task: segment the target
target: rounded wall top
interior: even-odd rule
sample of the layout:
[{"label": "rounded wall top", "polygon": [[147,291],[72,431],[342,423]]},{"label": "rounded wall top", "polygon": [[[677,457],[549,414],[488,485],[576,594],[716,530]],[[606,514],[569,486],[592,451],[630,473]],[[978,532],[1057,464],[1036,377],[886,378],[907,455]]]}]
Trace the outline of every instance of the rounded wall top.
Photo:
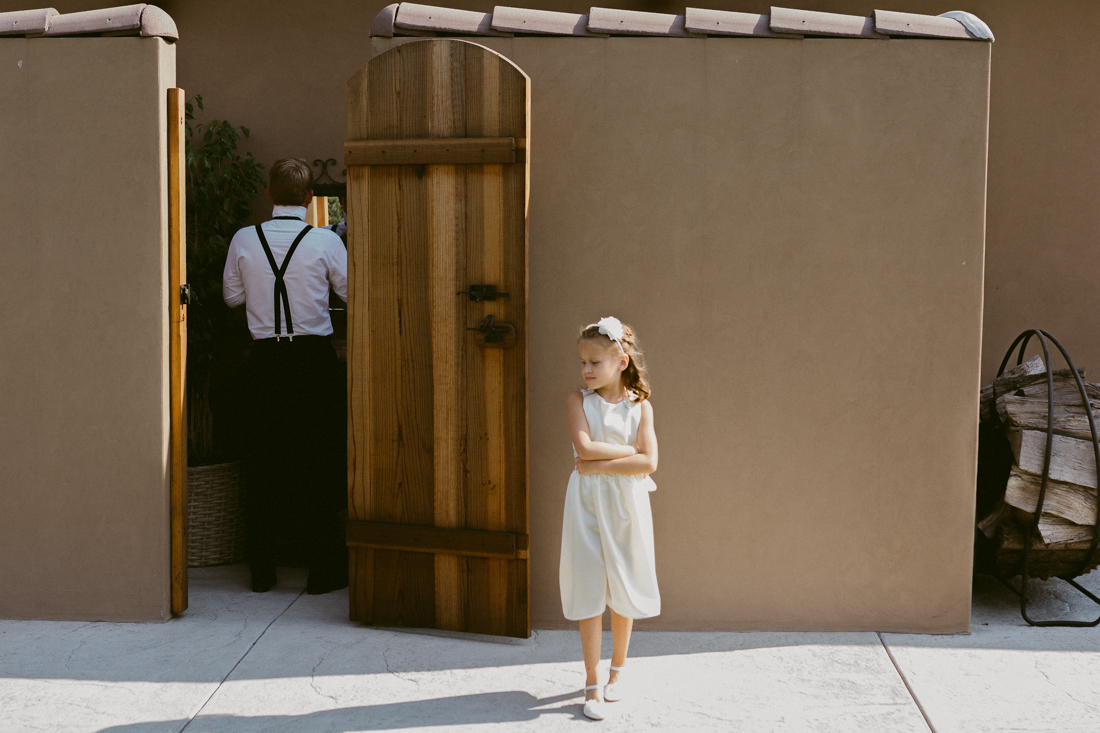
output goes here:
[{"label": "rounded wall top", "polygon": [[52,8],[0,13],[0,36],[46,37],[103,35],[116,36],[134,35],[178,40],[178,31],[174,20],[163,10],[156,6],[143,3],[74,13],[61,14]]},{"label": "rounded wall top", "polygon": [[643,12],[594,7],[585,15],[501,6],[495,7],[492,14],[410,3],[395,3],[385,7],[375,18],[370,29],[371,37],[416,36],[506,36],[515,34],[563,36],[606,37],[613,35],[675,37],[735,36],[796,39],[806,36],[874,39],[887,39],[893,36],[993,41],[993,36],[987,25],[970,13],[955,11],[936,16],[877,10],[869,17],[772,7],[769,15],[688,8],[683,15]]}]

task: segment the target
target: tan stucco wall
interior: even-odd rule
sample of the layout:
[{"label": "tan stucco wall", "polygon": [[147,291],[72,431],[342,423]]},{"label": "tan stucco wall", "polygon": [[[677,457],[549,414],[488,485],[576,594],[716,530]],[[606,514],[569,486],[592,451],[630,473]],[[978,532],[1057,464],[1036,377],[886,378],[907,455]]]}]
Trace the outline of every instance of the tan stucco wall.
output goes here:
[{"label": "tan stucco wall", "polygon": [[0,38],[0,250],[0,529],[0,617],[63,619],[158,620],[169,616],[169,557],[168,508],[166,88],[175,84],[175,48],[159,38]]},{"label": "tan stucco wall", "polygon": [[[578,327],[612,313],[638,328],[651,368],[661,462],[653,504],[663,614],[643,626],[664,629],[864,629],[948,632],[969,629],[976,423],[981,331],[989,45],[947,41],[591,39],[515,38],[478,41],[510,58],[531,77],[530,344],[532,622],[537,629],[563,625],[557,575],[564,487],[572,466],[564,409],[565,394],[581,385],[574,343]],[[375,39],[376,53],[407,41]]]},{"label": "tan stucco wall", "polygon": [[[991,76],[986,297],[982,357],[983,378],[990,377],[1009,342],[1021,329],[1039,324],[1061,337],[1081,365],[1100,371],[1100,342],[1093,337],[1100,296],[1091,281],[1099,255],[1100,214],[1093,202],[1100,190],[1100,97],[1094,93],[1093,71],[1100,63],[1100,7],[1090,0],[975,0],[954,7],[930,0],[898,0],[886,9],[936,14],[960,6],[987,21],[996,33]],[[203,93],[211,116],[250,126],[253,134],[247,145],[265,164],[288,154],[340,159],[344,130],[344,81],[371,57],[368,25],[386,1],[333,0],[327,3],[192,0],[159,2],[175,19],[180,29],[179,82],[190,93]],[[868,15],[875,6],[853,0],[803,0],[794,7]],[[614,3],[616,8],[683,13],[683,4],[633,1]],[[767,13],[768,2],[723,0],[705,7]],[[587,13],[588,3],[545,0],[532,7]],[[58,0],[52,4],[64,13],[104,6],[94,0]],[[493,5],[464,0],[440,4],[489,11]],[[0,0],[0,10],[25,9],[25,0]],[[791,544],[784,534],[775,544]],[[959,368],[954,364],[938,364],[941,369]]]},{"label": "tan stucco wall", "polygon": [[[1100,193],[1100,95],[1095,94],[1094,69],[1100,67],[1100,6],[1092,0],[975,0],[953,5],[934,0],[898,0],[880,5],[854,0],[800,0],[789,7],[863,15],[871,14],[874,8],[931,14],[957,8],[973,12],[989,24],[996,35],[991,83],[987,288],[983,350],[983,378],[991,378],[1008,344],[1024,328],[1040,326],[1061,337],[1079,364],[1100,372],[1100,339],[1095,338],[1100,301],[1091,273],[1100,267],[1100,208],[1092,204]],[[320,4],[291,0],[186,0],[165,0],[157,4],[171,14],[180,29],[179,86],[204,95],[211,116],[250,126],[253,135],[248,146],[265,164],[287,155],[341,160],[344,135],[344,82],[370,58],[369,25],[387,1],[333,0]],[[632,0],[613,3],[609,7],[683,14],[684,3]],[[757,0],[716,0],[701,7],[768,14],[771,3]],[[575,0],[543,0],[518,6],[586,13],[592,4]],[[57,0],[51,4],[63,13],[105,6],[98,0]],[[493,4],[456,0],[437,4],[490,12]],[[26,0],[0,0],[0,11],[31,8]]]}]

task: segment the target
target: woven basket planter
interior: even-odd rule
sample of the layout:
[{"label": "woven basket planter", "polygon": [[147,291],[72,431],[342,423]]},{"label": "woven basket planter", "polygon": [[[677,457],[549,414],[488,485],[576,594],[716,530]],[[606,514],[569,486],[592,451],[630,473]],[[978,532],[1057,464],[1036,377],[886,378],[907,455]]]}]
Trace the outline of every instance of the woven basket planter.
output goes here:
[{"label": "woven basket planter", "polygon": [[188,567],[205,567],[241,562],[245,555],[244,475],[240,461],[201,467],[188,467]]}]

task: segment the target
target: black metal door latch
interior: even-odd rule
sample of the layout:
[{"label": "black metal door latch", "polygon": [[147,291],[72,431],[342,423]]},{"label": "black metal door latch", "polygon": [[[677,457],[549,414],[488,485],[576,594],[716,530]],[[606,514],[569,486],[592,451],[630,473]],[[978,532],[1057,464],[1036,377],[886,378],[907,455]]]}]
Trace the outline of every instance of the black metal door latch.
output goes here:
[{"label": "black metal door latch", "polygon": [[456,295],[463,294],[467,294],[470,300],[476,302],[494,301],[503,297],[510,297],[510,293],[502,292],[498,292],[496,285],[470,285],[468,291],[459,291]]},{"label": "black metal door latch", "polygon": [[185,306],[190,305],[191,294],[190,285],[186,283],[180,285],[180,293],[179,291],[180,304]]},{"label": "black metal door latch", "polygon": [[499,326],[494,324],[494,315],[490,314],[485,316],[485,321],[478,327],[467,328],[468,331],[478,331],[484,334],[485,343],[503,343],[505,335],[509,333],[510,329],[507,325]]}]

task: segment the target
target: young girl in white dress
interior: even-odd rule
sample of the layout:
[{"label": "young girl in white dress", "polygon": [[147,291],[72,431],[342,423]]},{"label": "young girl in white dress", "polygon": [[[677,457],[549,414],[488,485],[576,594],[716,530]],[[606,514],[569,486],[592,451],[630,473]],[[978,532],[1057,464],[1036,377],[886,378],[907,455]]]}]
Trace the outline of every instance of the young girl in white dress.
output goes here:
[{"label": "young girl in white dress", "polygon": [[[649,477],[657,468],[658,452],[646,369],[632,329],[611,317],[583,329],[577,342],[586,389],[569,394],[566,403],[576,467],[569,480],[565,503],[559,580],[565,617],[579,622],[586,675],[584,715],[599,720],[606,716],[604,703],[623,699],[619,683],[625,662],[634,619],[654,617],[660,613],[660,599],[655,570],[652,518],[648,494],[657,487]],[[598,677],[602,637],[602,615],[609,606],[614,647],[609,678],[601,699]]]}]

